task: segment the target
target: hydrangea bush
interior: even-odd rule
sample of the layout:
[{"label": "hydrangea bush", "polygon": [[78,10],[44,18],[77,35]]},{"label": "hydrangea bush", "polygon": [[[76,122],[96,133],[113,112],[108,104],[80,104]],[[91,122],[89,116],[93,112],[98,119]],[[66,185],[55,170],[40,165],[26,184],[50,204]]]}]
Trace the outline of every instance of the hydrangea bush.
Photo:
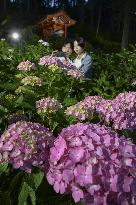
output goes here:
[{"label": "hydrangea bush", "polygon": [[1,135],[0,142],[0,161],[3,162],[7,162],[12,164],[15,169],[21,169],[26,171],[27,172],[31,173],[33,166],[39,167],[41,168],[45,167],[47,170],[49,166],[48,162],[49,154],[49,147],[51,146],[54,139],[53,135],[49,130],[49,129],[44,127],[38,123],[35,123],[23,121],[18,121],[18,122],[11,124],[5,132]]},{"label": "hydrangea bush", "polygon": [[[110,126],[118,132],[135,139],[135,134],[132,130],[136,128],[136,113],[135,92],[120,93],[124,91],[135,90],[135,82],[136,76],[135,67],[136,57],[135,52],[129,52],[125,50],[121,53],[111,55],[102,53],[99,55],[93,53],[93,77],[91,80],[82,78],[82,74],[69,63],[62,59],[50,56],[54,49],[51,47],[52,43],[45,42],[42,40],[32,45],[26,45],[24,49],[19,51],[6,45],[6,41],[0,41],[0,60],[1,64],[0,77],[0,131],[2,135],[0,143],[0,181],[2,182],[0,188],[0,200],[2,205],[6,203],[19,204],[26,204],[26,197],[30,197],[33,204],[65,204],[73,204],[70,196],[66,196],[54,195],[54,193],[46,183],[41,183],[43,175],[42,171],[49,168],[48,160],[50,157],[50,169],[47,175],[48,180],[53,186],[56,192],[65,193],[71,193],[75,202],[82,200],[83,204],[94,205],[102,204],[135,205],[136,203],[135,198],[136,194],[135,187],[136,182],[135,159],[136,154],[135,147],[130,140],[121,137],[110,129],[104,126],[96,125],[78,124],[64,129],[60,132],[63,128],[68,126],[77,120],[66,116],[63,112],[63,108],[56,112],[63,105],[66,114],[75,117],[80,121],[86,120],[96,122]],[[42,126],[43,125],[50,128],[56,136],[60,133],[51,149],[51,154],[49,157],[50,138],[53,139],[52,134],[46,134],[51,132]],[[18,168],[25,171],[15,170],[2,162],[12,163],[14,168]],[[45,117],[37,116],[35,105],[39,99],[37,112]],[[29,121],[30,119],[34,121],[42,124],[26,122],[17,122],[18,120]],[[38,194],[42,189],[45,197]],[[20,109],[22,115],[16,115]],[[36,187],[40,186],[37,195]],[[28,175],[24,172],[32,172]],[[100,118],[94,114],[98,113]],[[12,125],[7,128],[8,123]],[[54,100],[59,98],[59,102]],[[33,166],[39,167],[33,169]]]},{"label": "hydrangea bush", "polygon": [[135,176],[136,170],[136,145],[133,144],[131,140],[120,136],[109,128],[105,126],[101,126],[100,124],[86,124],[78,123],[62,130],[62,131],[55,140],[54,145],[50,150],[50,168],[47,174],[47,179],[49,184],[53,185],[54,190],[58,193],[71,193],[73,198],[75,202],[82,200],[84,204],[91,205],[107,205],[114,202],[121,205],[128,204],[136,204],[136,200],[135,196],[136,192],[135,186],[136,180]]}]

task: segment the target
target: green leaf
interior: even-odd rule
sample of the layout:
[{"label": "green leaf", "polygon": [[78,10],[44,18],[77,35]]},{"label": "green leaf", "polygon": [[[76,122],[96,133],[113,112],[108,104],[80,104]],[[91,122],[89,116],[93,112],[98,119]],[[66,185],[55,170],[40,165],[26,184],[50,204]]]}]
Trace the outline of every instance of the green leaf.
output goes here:
[{"label": "green leaf", "polygon": [[59,123],[57,122],[53,122],[52,131],[53,132],[56,127],[57,127]]},{"label": "green leaf", "polygon": [[19,187],[20,187],[21,182],[23,178],[23,172],[20,172],[16,175],[15,176],[12,181],[9,187],[9,190],[10,192],[14,191]]},{"label": "green leaf", "polygon": [[63,102],[64,105],[65,103],[65,106],[69,106],[73,105],[77,103],[77,100],[74,98],[65,98]]},{"label": "green leaf", "polygon": [[36,198],[34,190],[25,182],[24,182],[22,186],[22,188],[18,198],[18,205],[26,205],[30,205],[30,203],[28,204],[27,201],[29,195],[31,200],[32,205],[36,205]]},{"label": "green leaf", "polygon": [[38,168],[34,168],[34,169],[33,173],[29,174],[25,174],[25,180],[29,186],[31,186],[34,190],[38,190],[37,189],[40,185],[42,181],[44,176],[43,172],[39,169]]},{"label": "green leaf", "polygon": [[3,163],[1,164],[0,165],[0,174],[1,174],[6,171],[8,167],[8,163]]},{"label": "green leaf", "polygon": [[11,201],[10,197],[9,192],[0,192],[0,205],[11,205]]},{"label": "green leaf", "polygon": [[17,86],[17,84],[16,83],[12,84],[14,83],[3,83],[5,84],[0,84],[0,88],[3,88],[5,90],[9,90],[7,91],[11,90],[15,90]]},{"label": "green leaf", "polygon": [[35,189],[37,189],[40,185],[43,179],[44,175],[44,174],[39,168],[38,171],[37,169],[35,173],[32,173],[35,185]]},{"label": "green leaf", "polygon": [[23,101],[23,95],[22,95],[20,96],[19,97],[16,101],[16,104],[21,104]]}]

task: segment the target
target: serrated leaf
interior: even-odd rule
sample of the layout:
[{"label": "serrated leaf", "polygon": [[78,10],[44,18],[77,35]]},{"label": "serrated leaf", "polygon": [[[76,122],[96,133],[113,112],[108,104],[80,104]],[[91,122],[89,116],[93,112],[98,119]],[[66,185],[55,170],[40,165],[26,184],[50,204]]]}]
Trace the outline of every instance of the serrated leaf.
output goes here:
[{"label": "serrated leaf", "polygon": [[34,190],[25,182],[24,182],[22,186],[22,188],[18,198],[18,205],[23,205],[27,204],[27,199],[29,195],[32,203],[32,205],[36,205],[36,198]]}]

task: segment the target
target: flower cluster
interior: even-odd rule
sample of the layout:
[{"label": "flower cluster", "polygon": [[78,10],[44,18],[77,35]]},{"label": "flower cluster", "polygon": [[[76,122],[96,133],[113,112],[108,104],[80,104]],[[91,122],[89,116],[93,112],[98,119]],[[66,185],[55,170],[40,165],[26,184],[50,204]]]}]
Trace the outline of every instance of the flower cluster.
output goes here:
[{"label": "flower cluster", "polygon": [[76,69],[72,70],[68,70],[67,72],[67,76],[68,75],[74,78],[79,78],[83,77],[83,75],[80,70]]},{"label": "flower cluster", "polygon": [[44,41],[43,41],[41,38],[38,42],[45,46],[49,47],[49,43]]},{"label": "flower cluster", "polygon": [[106,100],[104,101],[100,104],[96,106],[96,110],[104,119],[107,124],[112,123],[114,128],[117,129],[121,130],[124,129],[136,129],[136,92],[126,92],[124,93],[120,93],[115,99],[111,100]]},{"label": "flower cluster", "polygon": [[62,107],[60,103],[56,100],[54,98],[48,97],[46,98],[44,98],[38,101],[36,101],[36,105],[37,111],[39,114],[50,113],[56,112],[56,111]]},{"label": "flower cluster", "polygon": [[49,65],[47,66],[52,65],[56,65],[60,67],[65,70],[74,69],[75,69],[75,65],[74,67],[69,61],[61,61],[58,57],[48,56],[44,56],[41,58],[40,59],[39,65]]},{"label": "flower cluster", "polygon": [[95,110],[102,118],[106,124],[111,125],[116,129],[122,130],[123,129],[136,129],[136,92],[127,92],[123,93],[120,93],[115,99],[111,100],[106,100],[99,96],[89,96],[84,99],[84,100],[79,102],[75,105],[68,107],[65,111],[66,115],[71,115],[75,117],[79,120],[81,121],[85,120],[90,117],[93,110]]},{"label": "flower cluster", "polygon": [[34,85],[41,86],[43,82],[39,77],[35,76],[28,76],[24,78],[21,80],[21,83],[26,86],[27,85],[36,86]]},{"label": "flower cluster", "polygon": [[98,96],[90,96],[86,97],[83,101],[81,101],[76,104],[69,107],[65,110],[66,115],[70,115],[76,117],[77,119],[82,121],[87,119],[91,114],[91,112],[95,109],[96,105],[100,103],[103,99],[102,97]]},{"label": "flower cluster", "polygon": [[69,107],[65,110],[65,114],[68,115],[72,116],[76,118],[81,121],[83,121],[89,117],[90,111],[86,105],[84,101],[81,101],[76,104]]},{"label": "flower cluster", "polygon": [[61,72],[62,70],[62,68],[57,65],[51,65],[48,67],[52,72],[59,71]]},{"label": "flower cluster", "polygon": [[34,123],[23,121],[18,121],[17,123],[11,124],[5,132],[1,135],[0,142],[0,152],[1,162],[8,162],[12,164],[14,168],[18,168],[26,171],[27,172],[31,172],[33,166],[36,166],[41,168],[46,167],[47,169],[48,164],[49,150],[49,146],[51,146],[54,138],[53,137],[52,133],[46,128],[42,126],[38,123]]},{"label": "flower cluster", "polygon": [[58,193],[60,192],[62,194],[67,192],[72,193],[72,196],[75,202],[82,200],[84,200],[84,204],[93,205],[111,204],[111,201],[121,205],[128,204],[136,204],[136,200],[135,196],[136,192],[135,186],[136,180],[134,174],[132,174],[136,172],[136,145],[133,144],[130,139],[126,139],[125,137],[119,137],[119,135],[110,129],[104,126],[100,126],[99,124],[85,124],[79,123],[66,128],[64,128],[54,142],[54,146],[50,150],[50,168],[46,176],[49,184],[53,185],[54,190]]},{"label": "flower cluster", "polygon": [[15,94],[17,94],[17,95],[23,92],[24,90],[24,86],[17,86],[19,87],[15,90]]},{"label": "flower cluster", "polygon": [[27,60],[28,61],[24,61],[20,63],[17,67],[18,70],[27,71],[32,71],[30,70],[35,69],[35,64]]}]

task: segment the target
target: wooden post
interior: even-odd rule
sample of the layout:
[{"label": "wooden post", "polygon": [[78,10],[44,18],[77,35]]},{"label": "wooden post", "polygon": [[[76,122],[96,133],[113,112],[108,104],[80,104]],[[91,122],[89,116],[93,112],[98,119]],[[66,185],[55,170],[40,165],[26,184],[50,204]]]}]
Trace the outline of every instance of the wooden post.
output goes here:
[{"label": "wooden post", "polygon": [[67,38],[67,25],[64,25],[65,29],[65,38]]}]

